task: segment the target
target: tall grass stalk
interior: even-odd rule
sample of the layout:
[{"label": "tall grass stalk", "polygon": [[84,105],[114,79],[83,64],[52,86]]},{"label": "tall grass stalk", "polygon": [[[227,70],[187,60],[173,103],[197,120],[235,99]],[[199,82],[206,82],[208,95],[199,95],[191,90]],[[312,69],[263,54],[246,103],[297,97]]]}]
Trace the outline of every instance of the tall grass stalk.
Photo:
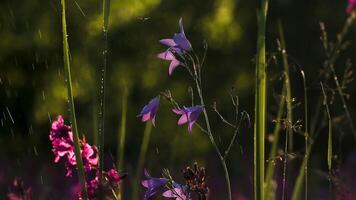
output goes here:
[{"label": "tall grass stalk", "polygon": [[324,99],[323,105],[324,104],[328,119],[328,145],[327,156],[327,160],[329,175],[328,179],[329,181],[329,199],[332,199],[332,182],[331,178],[332,160],[332,120],[329,107],[328,104],[327,96],[323,85],[324,84],[320,83]]},{"label": "tall grass stalk", "polygon": [[133,185],[133,190],[134,190],[133,194],[134,198],[132,199],[138,200],[139,190],[139,183],[138,185],[140,178],[141,178],[147,153],[151,135],[152,129],[152,124],[148,122],[147,121],[144,131],[144,133],[140,149],[139,157],[138,158],[138,162],[137,166],[134,180]]},{"label": "tall grass stalk", "polygon": [[[123,84],[122,89],[123,87],[122,100],[122,109],[121,116],[120,129],[118,133],[118,143],[117,154],[118,158],[117,167],[118,170],[123,170],[124,155],[125,149],[126,128],[127,108],[128,89],[125,84]],[[118,195],[121,199],[123,191],[122,190],[123,186],[121,184],[118,193]]]},{"label": "tall grass stalk", "polygon": [[123,170],[123,166],[125,147],[126,129],[127,110],[127,109],[128,89],[127,89],[126,85],[123,85],[122,102],[122,109],[120,126],[120,130],[118,134],[118,144],[119,144],[117,149],[118,161],[117,166],[118,170]]},{"label": "tall grass stalk", "polygon": [[[300,72],[302,76],[303,81],[304,97],[304,130],[305,148],[305,153],[304,158],[308,158],[309,155],[307,154],[308,152],[309,138],[308,129],[309,131],[308,112],[308,105],[307,86],[306,79],[304,71],[301,69],[300,68]],[[304,177],[305,182],[304,189],[304,199],[307,200],[308,200],[308,159],[306,159],[306,163],[304,167],[304,173],[305,179]]]},{"label": "tall grass stalk", "polygon": [[275,163],[278,144],[280,136],[281,122],[282,117],[285,104],[285,100],[284,100],[286,92],[285,84],[283,84],[282,94],[280,100],[280,102],[278,108],[277,116],[275,121],[275,125],[273,133],[273,141],[269,156],[267,169],[265,181],[265,186],[266,184],[264,198],[266,200],[272,199],[275,191],[272,191],[272,183],[276,165]]},{"label": "tall grass stalk", "polygon": [[99,117],[100,119],[98,132],[101,137],[100,142],[100,151],[101,161],[99,166],[100,178],[100,182],[101,182],[104,166],[105,155],[104,154],[105,132],[105,108],[106,78],[107,59],[108,47],[108,27],[109,23],[110,7],[110,0],[103,0],[103,26],[104,44],[104,48],[102,53],[103,55],[103,65],[101,81],[100,92],[100,102]]},{"label": "tall grass stalk", "polygon": [[287,178],[287,166],[288,156],[289,152],[293,151],[293,123],[292,102],[291,85],[289,69],[288,56],[284,37],[284,33],[282,25],[280,21],[279,20],[278,27],[279,34],[280,40],[280,45],[284,70],[284,76],[286,91],[286,95],[287,115],[286,130],[287,128],[285,146],[283,170],[283,182],[282,195],[282,199],[285,199],[286,182]]},{"label": "tall grass stalk", "polygon": [[69,49],[67,29],[66,20],[66,7],[65,0],[61,0],[62,10],[62,23],[63,43],[63,47],[64,63],[65,69],[67,90],[68,94],[68,98],[70,109],[71,117],[71,121],[73,136],[74,146],[74,150],[77,163],[79,180],[81,184],[82,196],[83,200],[87,200],[87,194],[85,182],[85,175],[84,171],[82,158],[80,150],[79,137],[76,119],[73,90],[72,87],[71,70],[69,54]]},{"label": "tall grass stalk", "polygon": [[291,82],[290,78],[288,57],[285,40],[283,28],[281,23],[279,20],[278,27],[279,34],[280,40],[281,50],[283,66],[284,68],[284,72],[286,88],[286,95],[287,115],[287,124],[288,124],[287,128],[289,139],[288,143],[289,141],[288,148],[289,152],[293,151],[293,128],[292,130],[293,123],[292,100]]},{"label": "tall grass stalk", "polygon": [[258,22],[257,45],[256,70],[255,109],[254,137],[254,200],[260,200],[264,199],[264,181],[265,159],[265,132],[266,110],[266,79],[267,81],[266,72],[266,50],[265,46],[266,30],[266,23],[268,7],[268,0],[261,0],[261,7],[257,14]]}]

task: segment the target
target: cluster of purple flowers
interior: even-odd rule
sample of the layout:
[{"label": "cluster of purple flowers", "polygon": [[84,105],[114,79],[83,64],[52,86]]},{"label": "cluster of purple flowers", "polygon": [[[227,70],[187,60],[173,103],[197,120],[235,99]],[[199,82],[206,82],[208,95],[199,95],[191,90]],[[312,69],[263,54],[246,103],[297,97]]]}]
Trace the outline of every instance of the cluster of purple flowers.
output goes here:
[{"label": "cluster of purple flowers", "polygon": [[[168,46],[167,50],[163,52],[158,54],[158,58],[165,60],[171,61],[169,68],[169,75],[172,75],[173,71],[180,65],[184,65],[184,63],[179,59],[183,58],[186,53],[192,50],[192,45],[186,37],[184,31],[182,19],[180,19],[179,22],[180,32],[174,34],[173,38],[164,39],[160,40],[161,44]],[[188,124],[188,132],[192,133],[192,129],[200,114],[203,110],[205,106],[199,105],[195,106],[179,108],[176,108],[171,111],[181,116],[178,121],[178,125]],[[152,124],[155,125],[155,122],[159,104],[159,96],[150,101],[147,105],[145,105],[138,117],[141,117],[142,122],[145,122],[151,120]]]},{"label": "cluster of purple flowers", "polygon": [[[83,161],[84,170],[86,177],[86,184],[88,195],[89,200],[96,200],[98,195],[99,186],[105,187],[103,189],[104,191],[106,186],[109,190],[113,190],[117,189],[122,179],[118,172],[114,169],[110,169],[109,171],[103,173],[106,183],[99,183],[99,172],[98,168],[99,160],[98,150],[96,146],[88,144],[84,139],[80,140],[81,154]],[[53,149],[52,150],[55,156],[54,162],[58,163],[62,157],[65,161],[67,171],[66,176],[71,176],[76,169],[77,165],[74,149],[73,134],[70,126],[65,125],[63,117],[60,114],[52,124],[52,125],[49,137],[52,143]],[[78,199],[80,199],[80,192],[78,192]]]},{"label": "cluster of purple flowers", "polygon": [[[197,120],[202,111],[204,107],[200,105],[196,105],[198,106],[186,107],[185,107],[181,109],[173,109],[172,111],[177,114],[181,116],[178,121],[178,125],[182,125],[188,123],[188,130],[191,134],[193,126]],[[142,122],[145,122],[151,120],[152,124],[155,125],[155,121],[158,109],[159,103],[159,97],[157,97],[153,99],[146,105],[145,105],[141,112],[137,117],[141,117]]]}]

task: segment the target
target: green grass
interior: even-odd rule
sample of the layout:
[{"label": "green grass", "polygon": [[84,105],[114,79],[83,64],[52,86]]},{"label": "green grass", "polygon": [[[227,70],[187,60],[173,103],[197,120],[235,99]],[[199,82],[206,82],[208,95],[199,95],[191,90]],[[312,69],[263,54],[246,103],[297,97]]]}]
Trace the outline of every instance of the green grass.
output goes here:
[{"label": "green grass", "polygon": [[81,184],[82,196],[83,200],[87,200],[87,193],[85,183],[85,175],[84,171],[82,158],[81,156],[79,140],[76,118],[74,102],[73,91],[72,87],[71,70],[69,54],[68,36],[67,32],[66,15],[66,7],[65,0],[61,0],[62,10],[62,24],[63,42],[63,46],[64,64],[66,75],[66,80],[68,96],[69,103],[71,116],[71,123],[73,135],[74,145],[74,149],[77,163],[79,179]]},{"label": "green grass", "polygon": [[264,185],[265,163],[265,134],[266,112],[266,87],[267,83],[266,66],[266,49],[265,45],[266,31],[266,22],[268,6],[268,0],[261,0],[261,7],[257,14],[258,22],[257,45],[256,70],[256,86],[255,93],[256,91],[255,102],[255,113],[254,136],[254,200],[260,200],[264,199]]}]

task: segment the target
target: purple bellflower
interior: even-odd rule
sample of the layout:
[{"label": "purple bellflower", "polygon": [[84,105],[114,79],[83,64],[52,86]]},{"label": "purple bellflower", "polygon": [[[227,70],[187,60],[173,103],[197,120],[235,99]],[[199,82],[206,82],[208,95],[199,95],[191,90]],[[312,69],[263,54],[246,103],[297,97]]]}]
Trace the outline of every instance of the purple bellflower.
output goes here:
[{"label": "purple bellflower", "polygon": [[356,0],[348,0],[348,6],[346,10],[347,13],[350,14],[355,10],[356,6]]},{"label": "purple bellflower", "polygon": [[156,198],[154,197],[160,196],[166,189],[165,185],[167,184],[168,180],[169,179],[163,178],[155,178],[151,177],[147,171],[145,171],[145,176],[146,174],[147,179],[142,181],[141,183],[147,190],[144,196],[143,200],[152,200]]},{"label": "purple bellflower", "polygon": [[183,64],[177,58],[175,54],[179,54],[180,55],[182,54],[186,51],[188,51],[192,50],[192,46],[188,39],[186,37],[183,26],[182,18],[180,18],[179,23],[180,28],[180,32],[174,34],[173,38],[163,39],[160,40],[160,43],[169,47],[165,52],[160,53],[157,57],[161,59],[171,61],[169,68],[169,75],[171,75],[176,68],[177,67]]},{"label": "purple bellflower", "polygon": [[141,121],[144,122],[151,120],[152,123],[155,127],[155,119],[157,114],[159,102],[160,101],[159,96],[151,100],[150,101],[147,105],[145,105],[141,112],[137,116],[137,117],[141,117]]},{"label": "purple bellflower", "polygon": [[188,130],[191,134],[194,123],[197,121],[197,120],[199,116],[202,111],[204,106],[199,105],[190,107],[185,107],[182,109],[173,109],[172,111],[177,114],[182,116],[180,118],[178,121],[178,125],[182,125],[186,123],[188,123]]},{"label": "purple bellflower", "polygon": [[185,193],[187,193],[187,187],[182,185],[176,184],[178,183],[173,183],[173,187],[175,188],[166,191],[161,195],[168,198],[174,198],[176,200],[187,200],[190,199],[186,197],[189,196]]},{"label": "purple bellflower", "polygon": [[164,52],[158,54],[157,57],[163,60],[167,60],[172,62],[170,63],[169,68],[169,75],[172,75],[173,71],[180,65],[182,64],[175,56],[173,52],[172,53],[172,49],[169,49]]}]

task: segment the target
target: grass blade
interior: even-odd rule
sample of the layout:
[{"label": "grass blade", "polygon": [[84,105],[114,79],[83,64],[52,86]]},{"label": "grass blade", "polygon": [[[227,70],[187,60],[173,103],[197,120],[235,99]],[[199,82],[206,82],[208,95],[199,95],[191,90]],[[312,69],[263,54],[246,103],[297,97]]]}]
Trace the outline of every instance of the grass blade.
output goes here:
[{"label": "grass blade", "polygon": [[329,182],[329,199],[332,199],[332,183],[331,179],[332,159],[332,120],[329,107],[328,105],[327,96],[322,83],[320,83],[322,90],[324,98],[324,102],[323,102],[325,107],[328,119],[328,144],[327,157],[327,161],[329,173],[329,178],[328,176]]},{"label": "grass blade", "polygon": [[139,190],[140,184],[140,179],[142,175],[145,161],[146,156],[148,148],[151,135],[152,128],[152,124],[149,122],[147,122],[144,130],[144,134],[140,150],[140,153],[138,158],[138,162],[136,170],[136,177],[134,178],[133,185],[133,194],[134,198],[132,199],[138,200]]},{"label": "grass blade", "polygon": [[63,43],[64,65],[65,65],[66,79],[67,88],[69,104],[71,113],[71,122],[73,135],[74,147],[75,155],[77,163],[79,180],[81,184],[82,196],[83,200],[87,200],[87,194],[85,182],[85,176],[81,154],[80,149],[78,129],[77,126],[75,110],[73,93],[72,84],[71,73],[71,69],[69,55],[69,51],[68,38],[66,20],[66,7],[65,0],[61,0],[62,10],[62,23]]},{"label": "grass blade", "polygon": [[280,135],[281,124],[281,120],[285,103],[285,99],[284,101],[286,91],[285,84],[283,86],[282,93],[280,101],[278,108],[277,116],[273,133],[273,141],[272,146],[270,152],[265,181],[266,188],[265,189],[264,199],[266,200],[273,199],[272,197],[274,196],[274,191],[272,191],[272,180],[274,175],[275,169],[275,163],[274,161],[276,157],[277,148]]},{"label": "grass blade", "polygon": [[267,83],[266,70],[266,51],[265,47],[266,27],[266,22],[268,6],[268,0],[261,0],[261,8],[258,12],[257,16],[258,20],[257,47],[256,68],[256,78],[255,113],[254,136],[254,200],[260,200],[264,198],[264,185],[265,155],[265,131],[266,109],[266,87]]},{"label": "grass blade", "polygon": [[106,78],[107,59],[108,47],[108,27],[109,23],[110,7],[110,0],[103,0],[103,31],[104,39],[103,60],[103,65],[101,81],[100,95],[100,99],[99,118],[100,118],[99,123],[99,127],[98,132],[101,137],[100,142],[100,148],[101,162],[99,166],[100,176],[100,181],[101,183],[103,169],[104,167],[104,154],[105,132],[105,108]]},{"label": "grass blade", "polygon": [[[118,155],[117,169],[122,171],[124,168],[123,162],[124,162],[125,143],[126,133],[126,128],[127,108],[127,104],[128,92],[127,88],[125,84],[123,84],[122,107],[121,119],[120,126],[120,130],[118,134],[118,140],[117,157]],[[122,198],[123,192],[123,185],[120,185],[119,188],[118,194],[117,196],[121,198]]]}]

